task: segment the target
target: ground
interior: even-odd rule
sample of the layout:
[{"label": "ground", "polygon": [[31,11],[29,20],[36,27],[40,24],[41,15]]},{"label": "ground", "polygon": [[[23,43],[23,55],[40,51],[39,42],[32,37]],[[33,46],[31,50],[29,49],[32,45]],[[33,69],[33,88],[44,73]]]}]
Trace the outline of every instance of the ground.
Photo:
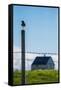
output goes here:
[{"label": "ground", "polygon": [[[26,78],[25,82],[26,80],[26,84],[32,84],[45,83],[49,83],[58,82],[58,71],[56,70],[31,70],[33,71],[28,71],[24,72],[26,73],[25,80]],[[21,84],[21,72],[17,70],[17,72],[16,70],[13,74],[13,84],[16,85]]]}]

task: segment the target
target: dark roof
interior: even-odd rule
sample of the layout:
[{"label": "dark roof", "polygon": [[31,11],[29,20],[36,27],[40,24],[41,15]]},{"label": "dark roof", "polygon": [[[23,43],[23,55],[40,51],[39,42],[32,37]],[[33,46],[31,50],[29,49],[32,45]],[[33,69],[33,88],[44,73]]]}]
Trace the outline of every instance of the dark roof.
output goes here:
[{"label": "dark roof", "polygon": [[44,57],[36,57],[33,63],[31,64],[34,65],[38,65],[43,64],[41,65],[46,65],[48,61],[51,57],[50,56],[46,57],[48,56]]}]

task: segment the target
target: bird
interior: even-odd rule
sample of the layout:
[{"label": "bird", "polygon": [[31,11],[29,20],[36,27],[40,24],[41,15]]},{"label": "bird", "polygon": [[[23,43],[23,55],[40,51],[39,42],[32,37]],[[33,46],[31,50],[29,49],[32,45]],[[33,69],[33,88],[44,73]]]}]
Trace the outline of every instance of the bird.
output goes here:
[{"label": "bird", "polygon": [[24,20],[21,21],[21,26],[24,27],[26,26]]}]

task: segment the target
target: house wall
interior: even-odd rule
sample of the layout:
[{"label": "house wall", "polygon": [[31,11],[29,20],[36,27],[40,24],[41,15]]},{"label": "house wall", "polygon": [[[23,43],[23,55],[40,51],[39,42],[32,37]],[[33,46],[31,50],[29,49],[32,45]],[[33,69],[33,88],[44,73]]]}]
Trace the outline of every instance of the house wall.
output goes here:
[{"label": "house wall", "polygon": [[48,61],[47,66],[48,69],[54,69],[54,63],[51,57]]},{"label": "house wall", "polygon": [[33,65],[31,66],[31,70],[44,69],[54,69],[54,63],[52,59],[53,58],[50,58],[47,63],[46,65]]},{"label": "house wall", "polygon": [[32,65],[31,70],[43,69],[46,69],[48,67],[45,65]]}]

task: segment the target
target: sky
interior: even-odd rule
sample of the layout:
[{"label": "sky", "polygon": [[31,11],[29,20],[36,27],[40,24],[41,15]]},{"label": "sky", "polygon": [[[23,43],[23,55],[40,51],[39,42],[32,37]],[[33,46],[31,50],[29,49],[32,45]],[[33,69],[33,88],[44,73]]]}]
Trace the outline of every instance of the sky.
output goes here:
[{"label": "sky", "polygon": [[[21,21],[24,20],[26,24],[26,27],[24,28],[25,30],[25,51],[28,52],[26,51],[34,52],[43,53],[41,52],[47,53],[45,52],[50,53],[58,53],[58,8],[54,8],[40,7],[36,7],[20,6],[13,6],[13,42],[14,52],[21,51],[21,32],[22,28],[21,25]],[[31,54],[27,54],[26,57],[27,59],[28,57],[28,62],[26,58],[26,69],[26,70],[30,70],[31,69],[31,65],[34,60],[36,56],[40,56],[37,54],[38,55]],[[15,69],[20,69],[21,67],[21,55],[14,53],[14,65],[13,65]],[[55,64],[55,69],[58,69],[58,56],[56,55],[49,55],[52,57]]]},{"label": "sky", "polygon": [[[25,70],[31,70],[31,65],[37,56],[43,56],[43,54],[28,54],[30,53],[26,54],[25,65]],[[14,53],[13,57],[14,55],[13,59],[14,57],[13,62],[13,69],[16,70],[16,69],[21,70],[21,54],[19,53]],[[47,56],[51,56],[54,62],[55,67],[54,65],[54,67],[57,71],[58,69],[58,55],[51,55],[47,54]]]},{"label": "sky", "polygon": [[21,21],[24,20],[26,24],[25,31],[25,43],[26,51],[39,52],[48,52],[57,53],[58,51],[58,8],[54,8],[42,7],[36,7],[20,6],[12,6],[14,7],[13,10],[13,24],[14,28],[13,26],[14,37],[13,35],[14,41],[14,45],[13,43],[14,47],[22,48],[21,47],[21,32],[22,28],[21,25]]}]

